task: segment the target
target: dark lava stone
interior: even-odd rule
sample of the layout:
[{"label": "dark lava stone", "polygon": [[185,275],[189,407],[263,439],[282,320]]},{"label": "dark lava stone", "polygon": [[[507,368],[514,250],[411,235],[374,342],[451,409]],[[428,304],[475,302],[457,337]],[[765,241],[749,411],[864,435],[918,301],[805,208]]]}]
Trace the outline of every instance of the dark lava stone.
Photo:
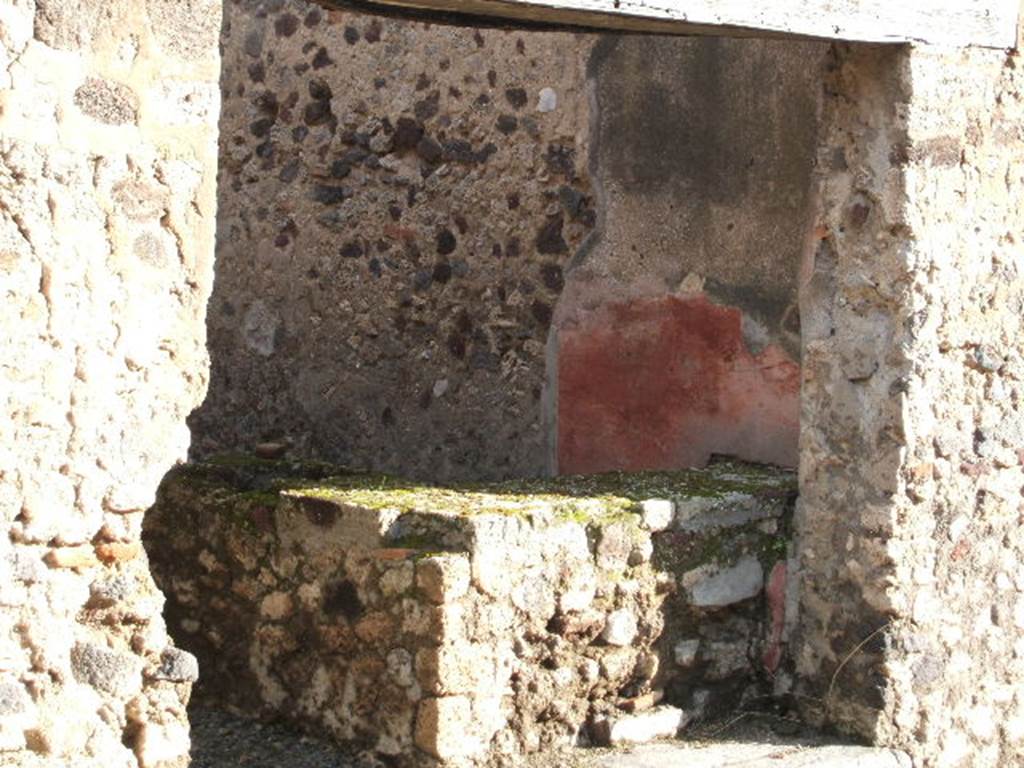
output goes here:
[{"label": "dark lava stone", "polygon": [[440,262],[435,264],[432,275],[433,281],[442,284],[446,283],[452,278],[452,268],[450,264],[446,262]]},{"label": "dark lava stone", "polygon": [[369,152],[359,147],[353,147],[345,152],[341,157],[342,161],[350,165],[356,165],[370,158],[371,156]]},{"label": "dark lava stone", "polygon": [[443,151],[440,145],[430,137],[425,136],[416,144],[416,151],[418,156],[426,162],[431,164],[435,164],[439,162],[443,155]]},{"label": "dark lava stone", "polygon": [[251,81],[262,83],[265,79],[265,66],[262,60],[249,65],[247,69]]},{"label": "dark lava stone", "polygon": [[333,93],[331,88],[327,82],[321,78],[317,77],[310,80],[308,84],[308,90],[310,97],[316,100],[328,100],[332,98]]},{"label": "dark lava stone", "polygon": [[506,89],[505,94],[506,98],[510,105],[516,109],[520,109],[527,104],[527,96],[526,91],[522,88],[517,87]]},{"label": "dark lava stone", "polygon": [[364,252],[362,245],[357,241],[353,240],[346,243],[339,250],[340,255],[345,258],[358,258],[362,256]]},{"label": "dark lava stone", "polygon": [[541,325],[545,326],[549,325],[552,317],[552,311],[550,306],[540,301],[534,301],[531,307],[531,312],[533,316]]},{"label": "dark lava stone", "polygon": [[309,103],[305,108],[304,113],[304,122],[308,125],[313,126],[325,123],[329,120],[332,114],[329,101],[322,100],[318,100]]},{"label": "dark lava stone", "polygon": [[352,195],[345,187],[326,185],[318,185],[313,188],[312,197],[314,200],[323,204],[334,204],[339,203]]},{"label": "dark lava stone", "polygon": [[351,165],[343,160],[337,160],[332,163],[330,170],[330,177],[337,179],[342,179],[348,176],[351,170]]},{"label": "dark lava stone", "polygon": [[334,61],[329,56],[326,48],[321,47],[312,60],[312,65],[314,69],[321,69],[334,63]]},{"label": "dark lava stone", "polygon": [[276,118],[280,110],[279,102],[277,96],[272,92],[266,91],[254,97],[254,104],[260,113],[272,118]]},{"label": "dark lava stone", "polygon": [[432,275],[431,271],[425,270],[420,270],[415,273],[413,281],[413,286],[415,290],[420,291],[429,288],[432,282]]},{"label": "dark lava stone", "polygon": [[448,350],[452,356],[461,359],[465,357],[466,351],[466,341],[464,337],[457,333],[451,333],[448,337],[446,342]]},{"label": "dark lava stone", "polygon": [[561,144],[551,143],[548,147],[545,159],[546,164],[552,172],[561,173],[570,178],[574,175],[575,171],[575,162],[574,164],[575,153],[574,149]]},{"label": "dark lava stone", "polygon": [[448,228],[442,228],[437,233],[436,241],[437,253],[440,255],[447,255],[452,253],[456,249],[457,241],[453,233]]},{"label": "dark lava stone", "polygon": [[496,127],[498,131],[506,135],[513,133],[518,128],[518,121],[515,116],[503,114],[499,116],[496,122]]},{"label": "dark lava stone", "polygon": [[274,25],[276,34],[280,37],[290,37],[297,31],[299,24],[299,18],[290,13],[286,13],[277,18]]},{"label": "dark lava stone", "polygon": [[353,45],[359,41],[360,37],[360,33],[358,29],[352,26],[346,26],[344,30],[343,37],[348,44]]},{"label": "dark lava stone", "polygon": [[559,199],[567,213],[573,218],[577,217],[583,209],[585,198],[583,194],[574,188],[567,186],[562,186],[558,191]]},{"label": "dark lava stone", "polygon": [[541,275],[545,286],[550,290],[556,292],[560,292],[564,287],[564,277],[562,267],[556,264],[545,264],[541,266]]},{"label": "dark lava stone", "polygon": [[279,174],[279,180],[285,183],[290,183],[296,179],[300,171],[301,165],[299,160],[292,160],[283,166]]},{"label": "dark lava stone", "polygon": [[396,123],[393,138],[393,146],[395,151],[402,151],[414,148],[423,136],[423,127],[419,123],[412,119],[407,117],[399,117]]},{"label": "dark lava stone", "polygon": [[568,247],[562,235],[563,218],[560,214],[549,218],[547,223],[539,230],[536,240],[536,247],[538,252],[544,254],[559,254],[568,252]]},{"label": "dark lava stone", "polygon": [[263,118],[250,123],[250,133],[257,138],[264,138],[269,135],[275,121],[270,118]]},{"label": "dark lava stone", "polygon": [[439,100],[440,92],[435,90],[424,99],[419,101],[414,104],[414,114],[417,119],[422,122],[427,120],[436,115],[439,110]]}]

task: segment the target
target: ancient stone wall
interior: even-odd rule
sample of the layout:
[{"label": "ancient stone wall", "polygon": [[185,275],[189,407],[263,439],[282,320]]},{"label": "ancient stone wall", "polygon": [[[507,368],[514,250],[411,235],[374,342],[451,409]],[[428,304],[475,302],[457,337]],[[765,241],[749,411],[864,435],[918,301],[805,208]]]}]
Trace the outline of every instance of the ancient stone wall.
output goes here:
[{"label": "ancient stone wall", "polygon": [[544,439],[540,419],[548,330],[569,258],[595,225],[594,202],[586,171],[588,115],[585,91],[586,35],[511,32],[427,24],[321,8],[303,0],[234,3],[226,4],[217,279],[209,316],[213,368],[210,398],[193,421],[198,452],[288,436],[302,454],[423,476],[539,474],[544,468]]},{"label": "ancient stone wall", "polygon": [[1024,555],[1021,382],[1024,371],[1020,331],[1024,175],[1024,110],[1020,53],[839,47],[829,69],[824,137],[818,163],[823,170],[821,237],[804,295],[804,396],[802,417],[800,530],[803,590],[798,668],[807,712],[874,740],[904,748],[923,766],[1015,766],[1024,759],[1024,585],[1020,563]]},{"label": "ancient stone wall", "polygon": [[229,2],[225,25],[217,282],[209,318],[213,369],[210,399],[192,421],[197,454],[288,438],[298,453],[426,478],[531,476],[552,469],[578,471],[699,465],[715,452],[795,465],[799,376],[797,273],[811,223],[809,190],[815,142],[819,45],[614,36],[444,26],[321,8],[302,0]]},{"label": "ancient stone wall", "polygon": [[186,764],[189,741],[184,709],[196,660],[171,646],[161,617],[162,599],[150,577],[140,542],[141,520],[165,471],[186,453],[189,437],[184,418],[201,400],[206,384],[205,307],[212,279],[215,192],[219,3],[212,0],[8,0],[0,5],[0,317],[4,348],[0,369],[0,730],[0,763],[20,765],[149,767]]},{"label": "ancient stone wall", "polygon": [[681,727],[712,714],[732,713],[746,697],[765,693],[784,658],[785,602],[779,569],[787,554],[795,478],[791,472],[719,463],[706,471],[581,477],[442,489],[375,474],[339,474],[339,468],[315,462],[276,462],[232,455],[179,468],[168,476],[146,521],[145,538],[157,582],[168,595],[168,621],[177,641],[198,656],[204,675],[196,691],[201,700],[256,715],[284,719],[403,766],[515,760],[532,751],[576,744],[612,743],[674,735]]}]

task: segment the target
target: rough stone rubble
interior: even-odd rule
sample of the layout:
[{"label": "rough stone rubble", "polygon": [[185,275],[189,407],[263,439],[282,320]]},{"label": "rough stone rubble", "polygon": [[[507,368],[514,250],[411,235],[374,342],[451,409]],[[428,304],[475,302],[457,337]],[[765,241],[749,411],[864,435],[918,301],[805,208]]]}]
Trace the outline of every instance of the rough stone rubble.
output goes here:
[{"label": "rough stone rubble", "polygon": [[205,306],[212,278],[219,61],[217,53],[219,2],[166,0],[97,2],[9,0],[0,4],[0,331],[3,337],[0,386],[0,763],[16,765],[122,768],[186,766],[189,744],[185,707],[196,672],[195,659],[173,647],[161,616],[163,599],[153,583],[140,539],[142,517],[163,474],[185,454],[189,440],[184,418],[202,399],[206,385]]},{"label": "rough stone rubble", "polygon": [[1024,230],[1024,63],[1019,52],[972,50],[955,52],[839,46],[828,69],[819,159],[823,216],[805,275],[801,493],[796,524],[803,584],[796,669],[807,714],[879,743],[904,748],[922,766],[1015,766],[1024,761],[1024,525],[1021,515],[1024,474],[1020,311],[1024,304],[1022,234]]},{"label": "rough stone rubble", "polygon": [[156,579],[168,597],[168,621],[180,643],[198,656],[205,674],[197,695],[240,711],[285,718],[346,743],[411,764],[492,762],[579,743],[625,743],[673,736],[688,723],[771,689],[769,676],[786,677],[772,643],[783,642],[784,591],[764,591],[766,575],[785,567],[795,477],[785,472],[726,463],[703,472],[582,477],[458,489],[431,488],[372,474],[337,475],[337,467],[272,462],[237,456],[180,468],[167,477],[145,527]]},{"label": "rough stone rubble", "polygon": [[[1021,311],[1022,63],[1018,52],[836,46],[826,67],[817,162],[821,216],[807,224],[799,319],[803,346],[800,501],[796,524],[801,592],[795,675],[809,715],[910,752],[921,766],[1015,766],[1024,758],[1024,584],[1021,580]],[[220,4],[211,0],[9,0],[0,6],[0,318],[6,344],[0,370],[0,520],[0,761],[13,765],[171,767],[188,761],[185,704],[195,664],[169,642],[139,538],[142,516],[164,471],[187,450],[186,414],[200,402],[206,384],[204,309],[211,279]],[[488,362],[534,410],[541,354],[536,326]],[[701,601],[748,593],[756,581],[752,562],[738,562],[728,590],[710,572],[692,585]],[[243,329],[256,356],[284,339],[267,305],[245,311]],[[526,325],[554,318],[550,303],[528,292],[518,274],[505,293]],[[643,611],[615,615],[634,598],[620,597],[601,625],[607,643],[641,632]],[[329,120],[331,96],[310,78],[302,122]],[[671,664],[721,658],[683,636],[671,649]],[[477,331],[456,312],[444,324],[446,345]],[[245,34],[241,48],[258,74],[265,36]],[[342,205],[345,185],[326,180],[317,192],[323,205]],[[307,52],[312,69],[347,49],[321,42]],[[558,218],[580,198],[567,194],[532,212]],[[260,599],[268,627],[295,599]],[[429,388],[431,402],[457,390],[455,380],[437,375]],[[445,282],[446,267],[423,260],[421,283]],[[321,398],[347,369],[327,372],[307,392]],[[545,92],[538,115],[559,116],[567,101]],[[371,561],[363,567],[407,573],[407,561]],[[774,612],[766,654],[787,636]],[[449,226],[432,244],[438,255],[459,235]],[[463,158],[482,147],[466,139],[449,149]],[[484,430],[479,441],[509,439],[513,433]],[[341,39],[377,34],[371,21]],[[782,573],[773,568],[767,584],[779,594]],[[587,226],[582,216],[573,226],[581,244]],[[560,284],[551,268],[544,291]],[[286,101],[262,107],[280,115]],[[507,198],[495,216],[515,210]]]}]

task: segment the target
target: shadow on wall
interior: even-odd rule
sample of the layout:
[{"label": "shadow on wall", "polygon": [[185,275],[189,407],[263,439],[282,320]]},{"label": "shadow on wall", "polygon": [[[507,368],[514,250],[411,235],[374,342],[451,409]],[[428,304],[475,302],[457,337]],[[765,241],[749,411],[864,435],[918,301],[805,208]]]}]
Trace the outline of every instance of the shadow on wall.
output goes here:
[{"label": "shadow on wall", "polygon": [[796,277],[809,216],[817,84],[807,60],[824,50],[818,45],[459,28],[319,8],[302,0],[265,5],[228,4],[224,23],[217,277],[208,317],[212,369],[209,399],[191,420],[195,456],[281,439],[299,454],[426,479],[533,477],[548,472],[702,464],[712,451],[794,465],[796,453],[799,335]]}]

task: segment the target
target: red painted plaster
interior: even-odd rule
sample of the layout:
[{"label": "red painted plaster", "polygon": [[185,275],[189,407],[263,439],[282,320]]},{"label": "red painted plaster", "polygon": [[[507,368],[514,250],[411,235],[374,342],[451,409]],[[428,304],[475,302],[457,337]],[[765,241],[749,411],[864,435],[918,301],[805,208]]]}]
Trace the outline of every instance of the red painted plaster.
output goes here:
[{"label": "red painted plaster", "polygon": [[711,303],[705,296],[685,297],[670,296],[610,305],[559,331],[558,370],[558,468],[561,473],[680,468],[705,465],[712,453],[795,467],[798,450],[800,367],[780,347],[770,346],[757,355],[750,354],[742,338],[740,309]]},{"label": "red painted plaster", "polygon": [[765,589],[768,612],[769,632],[762,660],[766,671],[773,674],[780,665],[784,652],[782,641],[785,624],[785,606],[787,575],[787,566],[784,560],[776,563],[771,572]]}]

